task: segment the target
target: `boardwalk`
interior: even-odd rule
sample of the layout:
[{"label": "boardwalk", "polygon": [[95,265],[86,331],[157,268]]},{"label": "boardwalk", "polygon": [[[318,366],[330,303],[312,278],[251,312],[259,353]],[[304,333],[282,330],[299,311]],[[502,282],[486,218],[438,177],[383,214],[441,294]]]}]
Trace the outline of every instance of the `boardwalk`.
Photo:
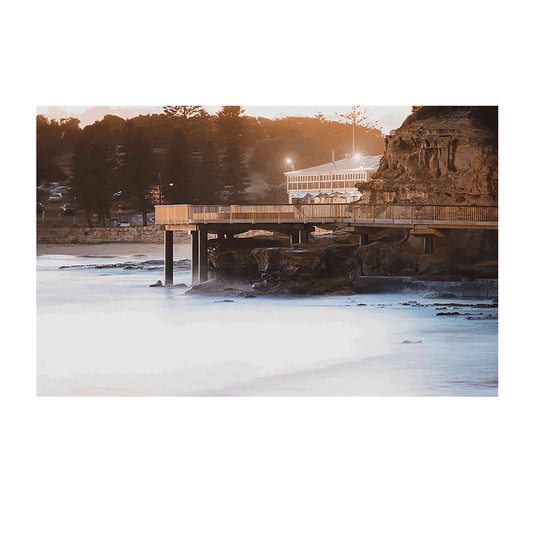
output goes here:
[{"label": "boardwalk", "polygon": [[412,234],[424,238],[426,253],[432,253],[433,237],[444,237],[451,229],[472,230],[498,230],[498,207],[468,206],[373,204],[281,204],[277,205],[241,205],[219,206],[185,205],[161,205],[155,207],[155,223],[165,227],[165,284],[172,284],[172,234],[174,230],[191,231],[192,243],[193,283],[207,280],[207,234],[216,234],[221,237],[230,238],[237,234],[253,230],[275,231],[285,233],[291,237],[291,243],[306,243],[309,234],[317,228],[334,229],[341,226],[361,236],[361,244],[366,244],[368,234],[387,228],[408,228]]},{"label": "boardwalk", "polygon": [[293,223],[322,225],[327,224],[371,225],[410,227],[423,224],[452,229],[498,229],[498,207],[417,205],[327,204],[311,204],[305,205],[283,204],[281,205],[241,205],[219,206],[183,205],[168,205],[156,206],[156,224],[171,226],[181,226],[188,227],[200,224],[210,225],[233,224],[277,224],[281,225]]}]

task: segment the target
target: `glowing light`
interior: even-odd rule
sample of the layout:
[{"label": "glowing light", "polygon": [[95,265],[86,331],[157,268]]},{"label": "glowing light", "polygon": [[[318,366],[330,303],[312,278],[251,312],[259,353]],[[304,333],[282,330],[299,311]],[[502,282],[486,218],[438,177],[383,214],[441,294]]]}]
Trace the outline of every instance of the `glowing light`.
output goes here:
[{"label": "glowing light", "polygon": [[287,164],[291,164],[292,163],[292,159],[291,158],[287,158],[286,160]]},{"label": "glowing light", "polygon": [[354,159],[358,161],[361,159],[361,155],[358,153],[357,152],[354,156]]}]

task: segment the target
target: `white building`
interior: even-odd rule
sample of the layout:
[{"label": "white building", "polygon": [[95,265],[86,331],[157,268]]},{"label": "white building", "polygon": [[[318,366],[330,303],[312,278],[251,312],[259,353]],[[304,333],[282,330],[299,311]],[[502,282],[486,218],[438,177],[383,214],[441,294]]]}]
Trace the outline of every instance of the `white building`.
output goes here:
[{"label": "white building", "polygon": [[357,188],[357,184],[370,181],[372,175],[377,171],[382,154],[378,156],[363,156],[358,158],[348,157],[344,159],[317,166],[295,171],[286,172],[289,203],[346,203],[356,201],[362,196]]}]

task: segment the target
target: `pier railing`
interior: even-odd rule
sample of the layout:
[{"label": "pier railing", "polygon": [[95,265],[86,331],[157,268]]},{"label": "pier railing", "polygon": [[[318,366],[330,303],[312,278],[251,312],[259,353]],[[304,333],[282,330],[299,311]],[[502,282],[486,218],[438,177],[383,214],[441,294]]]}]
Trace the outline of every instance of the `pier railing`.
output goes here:
[{"label": "pier railing", "polygon": [[197,224],[224,223],[309,223],[324,224],[341,222],[367,224],[425,224],[440,225],[444,227],[467,225],[498,227],[498,207],[423,205],[338,204],[318,204],[240,205],[218,206],[217,205],[165,205],[155,206],[156,224],[193,225]]}]

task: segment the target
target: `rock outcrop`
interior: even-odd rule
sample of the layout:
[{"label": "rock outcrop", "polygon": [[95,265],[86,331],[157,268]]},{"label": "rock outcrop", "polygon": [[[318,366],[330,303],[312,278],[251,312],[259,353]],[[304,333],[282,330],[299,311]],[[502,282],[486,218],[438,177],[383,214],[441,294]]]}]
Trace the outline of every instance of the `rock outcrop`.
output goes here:
[{"label": "rock outcrop", "polygon": [[[354,294],[358,278],[362,276],[396,276],[423,279],[461,280],[468,281],[478,278],[493,279],[498,277],[497,255],[487,247],[478,247],[468,255],[462,245],[465,239],[464,232],[456,232],[443,239],[437,239],[435,254],[426,254],[401,233],[392,230],[376,236],[374,242],[361,246],[352,242],[352,237],[348,235],[333,235],[312,238],[313,243],[290,246],[282,245],[272,246],[273,241],[268,241],[269,246],[256,246],[261,242],[257,239],[238,238],[231,241],[209,241],[208,262],[210,276],[224,287],[238,287],[240,291],[252,285],[255,293],[300,295],[307,294]],[[415,242],[421,239],[412,237]]]},{"label": "rock outcrop", "polygon": [[391,203],[488,206],[498,205],[498,180],[497,107],[436,107],[426,106],[409,116],[399,129],[393,131],[386,137],[384,154],[378,170],[373,176],[371,182],[358,186],[363,195],[361,203]]}]

